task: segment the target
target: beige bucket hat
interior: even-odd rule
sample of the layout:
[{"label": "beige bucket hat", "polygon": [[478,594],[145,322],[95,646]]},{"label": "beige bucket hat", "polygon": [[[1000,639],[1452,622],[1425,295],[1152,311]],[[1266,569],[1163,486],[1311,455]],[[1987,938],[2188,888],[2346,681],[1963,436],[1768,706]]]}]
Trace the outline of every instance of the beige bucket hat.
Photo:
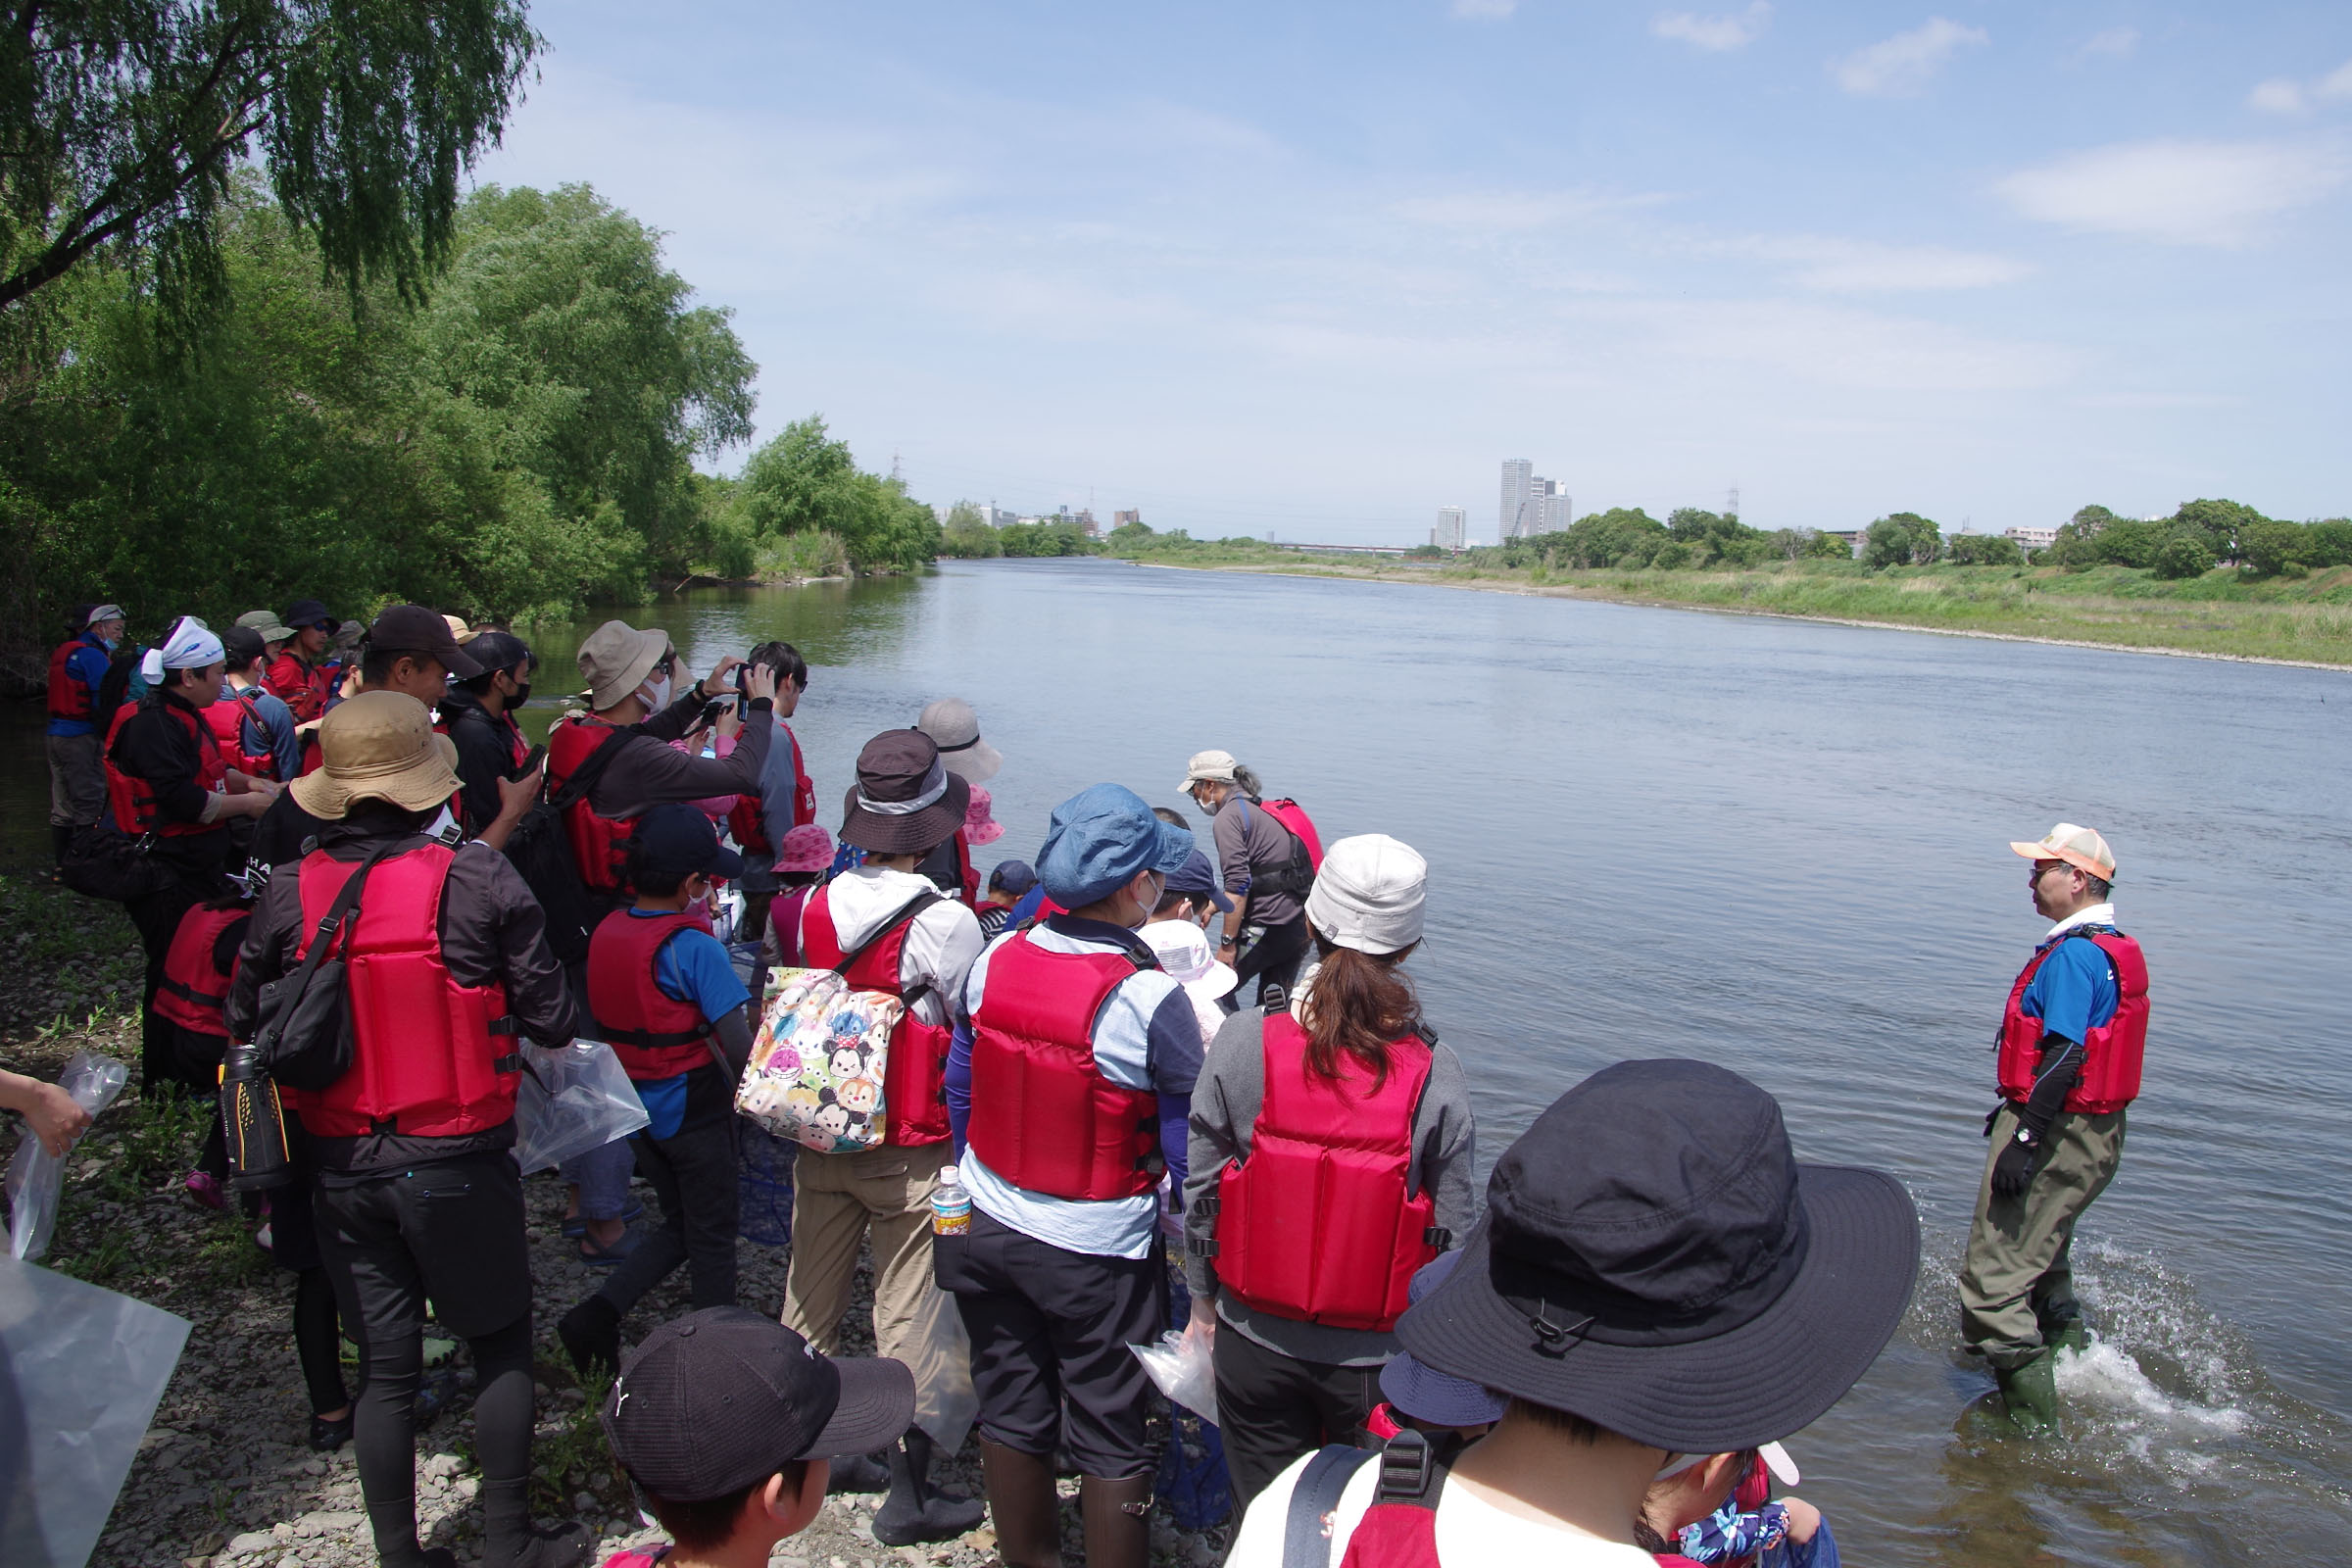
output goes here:
[{"label": "beige bucket hat", "polygon": [[379,798],[409,810],[426,811],[446,802],[459,788],[454,743],[432,731],[430,711],[413,697],[388,690],[357,694],[329,711],[318,731],[323,761],[320,769],[294,781],[290,787],[298,806],[319,819],[340,819],[357,801]]},{"label": "beige bucket hat", "polygon": [[1202,781],[1235,782],[1238,760],[1231,753],[1221,750],[1209,750],[1194,755],[1190,760],[1180,790],[1188,792],[1195,783]]},{"label": "beige bucket hat", "polygon": [[638,630],[615,618],[603,624],[581,642],[576,661],[589,689],[589,706],[600,712],[618,704],[644,683],[658,663],[674,652],[669,635],[659,629]]}]

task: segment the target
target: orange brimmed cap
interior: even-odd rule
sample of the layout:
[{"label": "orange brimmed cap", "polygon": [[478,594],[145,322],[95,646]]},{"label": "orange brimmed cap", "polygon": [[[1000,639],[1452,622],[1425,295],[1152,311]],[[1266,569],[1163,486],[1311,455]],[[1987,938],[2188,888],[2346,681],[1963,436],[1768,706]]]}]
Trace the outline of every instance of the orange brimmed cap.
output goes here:
[{"label": "orange brimmed cap", "polygon": [[2038,843],[2012,842],[2011,849],[2020,856],[2032,859],[2053,859],[2062,861],[2111,883],[2116,875],[2113,854],[2104,838],[2093,829],[2061,821]]}]

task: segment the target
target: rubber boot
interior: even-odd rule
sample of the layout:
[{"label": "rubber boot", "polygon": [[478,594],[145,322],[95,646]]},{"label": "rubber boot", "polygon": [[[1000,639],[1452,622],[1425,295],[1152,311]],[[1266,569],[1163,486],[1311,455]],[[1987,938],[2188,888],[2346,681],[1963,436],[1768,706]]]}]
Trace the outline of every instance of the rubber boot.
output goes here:
[{"label": "rubber boot", "polygon": [[1154,1475],[1149,1473],[1116,1481],[1091,1476],[1082,1477],[1081,1499],[1087,1568],[1147,1568],[1150,1553],[1148,1518],[1153,1494]]},{"label": "rubber boot", "polygon": [[1009,1568],[1061,1568],[1058,1503],[1051,1458],[1030,1455],[982,1438],[980,1446],[983,1462],[988,1512],[997,1534],[999,1558]]},{"label": "rubber boot", "polygon": [[2053,1351],[2065,1350],[2080,1355],[2088,1348],[2088,1338],[2079,1305],[2071,1299],[2045,1312],[2037,1312],[2037,1322],[2044,1344]]},{"label": "rubber boot", "polygon": [[2056,1396],[2054,1384],[2054,1351],[2045,1348],[2015,1366],[1995,1370],[2008,1419],[2018,1431],[2034,1436],[2048,1431],[2056,1421]]},{"label": "rubber boot", "polygon": [[890,1451],[890,1490],[871,1526],[875,1539],[886,1545],[898,1546],[953,1540],[979,1526],[985,1515],[985,1505],[979,1500],[955,1497],[933,1491],[929,1475],[934,1456],[934,1444],[920,1426],[907,1429],[899,1447]]},{"label": "rubber boot", "polygon": [[890,1460],[893,1454],[887,1449],[864,1455],[844,1456],[831,1460],[827,1494],[881,1493],[894,1487],[894,1475]]},{"label": "rubber boot", "polygon": [[571,1307],[557,1323],[557,1334],[576,1371],[584,1375],[596,1370],[616,1375],[620,1350],[619,1330],[620,1313],[603,1296],[592,1296]]},{"label": "rubber boot", "polygon": [[528,1477],[498,1481],[486,1481],[481,1488],[485,1537],[482,1560],[483,1568],[577,1568],[589,1555],[595,1544],[592,1534],[576,1522],[545,1530],[534,1529],[529,1522],[527,1492]]},{"label": "rubber boot", "polygon": [[71,847],[72,841],[76,830],[71,825],[60,826],[52,823],[51,834],[53,849],[53,860],[56,870],[52,880],[62,879],[62,869]]}]

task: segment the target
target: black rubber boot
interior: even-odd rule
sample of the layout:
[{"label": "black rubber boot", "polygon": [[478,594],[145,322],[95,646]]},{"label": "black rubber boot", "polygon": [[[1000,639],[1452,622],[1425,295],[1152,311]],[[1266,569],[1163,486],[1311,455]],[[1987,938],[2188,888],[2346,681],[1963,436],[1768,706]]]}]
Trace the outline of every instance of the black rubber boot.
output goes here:
[{"label": "black rubber boot", "polygon": [[558,1337],[578,1373],[586,1374],[600,1369],[612,1375],[618,1372],[620,1313],[602,1296],[593,1296],[570,1308],[557,1324]]},{"label": "black rubber boot", "polygon": [[876,1450],[871,1454],[844,1456],[831,1460],[827,1494],[881,1493],[890,1490],[895,1483],[891,1462],[891,1450]]},{"label": "black rubber boot", "polygon": [[1087,1568],[1147,1568],[1150,1554],[1148,1518],[1152,1499],[1154,1476],[1147,1474],[1115,1481],[1087,1475],[1080,1482]]},{"label": "black rubber boot", "polygon": [[483,1568],[575,1568],[588,1557],[595,1540],[587,1529],[576,1522],[542,1531],[529,1526],[526,1478],[483,1483],[482,1491],[485,1543],[482,1559]]},{"label": "black rubber boot", "polygon": [[934,1491],[928,1478],[934,1455],[934,1443],[920,1427],[909,1427],[899,1447],[890,1451],[890,1491],[875,1517],[872,1529],[877,1542],[894,1546],[951,1541],[979,1526],[985,1516],[985,1505],[978,1500],[956,1497]]},{"label": "black rubber boot", "polygon": [[1009,1568],[1061,1568],[1058,1504],[1051,1458],[1030,1455],[984,1439],[980,1443],[984,1469],[988,1511],[997,1535],[1000,1559]]},{"label": "black rubber boot", "polygon": [[68,855],[75,830],[72,825],[61,826],[52,824],[51,829],[54,865],[61,871]]}]

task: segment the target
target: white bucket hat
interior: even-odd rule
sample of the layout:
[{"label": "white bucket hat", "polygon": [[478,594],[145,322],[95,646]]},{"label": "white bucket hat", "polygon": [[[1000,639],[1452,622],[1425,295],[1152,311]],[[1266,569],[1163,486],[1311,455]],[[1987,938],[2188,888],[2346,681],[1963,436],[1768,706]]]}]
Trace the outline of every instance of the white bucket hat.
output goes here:
[{"label": "white bucket hat", "polygon": [[916,727],[935,741],[947,769],[971,784],[985,783],[999,772],[1004,758],[982,739],[979,721],[969,703],[959,698],[935,700],[921,710]]},{"label": "white bucket hat", "polygon": [[1197,1000],[1214,1001],[1233,992],[1239,982],[1235,969],[1215,958],[1202,929],[1188,919],[1154,920],[1142,927],[1140,934],[1158,957],[1163,970]]},{"label": "white bucket hat", "polygon": [[1421,940],[1427,867],[1425,859],[1409,847],[1387,835],[1371,834],[1341,839],[1329,847],[1304,905],[1309,925],[1329,944],[1383,956],[1411,946]]}]

